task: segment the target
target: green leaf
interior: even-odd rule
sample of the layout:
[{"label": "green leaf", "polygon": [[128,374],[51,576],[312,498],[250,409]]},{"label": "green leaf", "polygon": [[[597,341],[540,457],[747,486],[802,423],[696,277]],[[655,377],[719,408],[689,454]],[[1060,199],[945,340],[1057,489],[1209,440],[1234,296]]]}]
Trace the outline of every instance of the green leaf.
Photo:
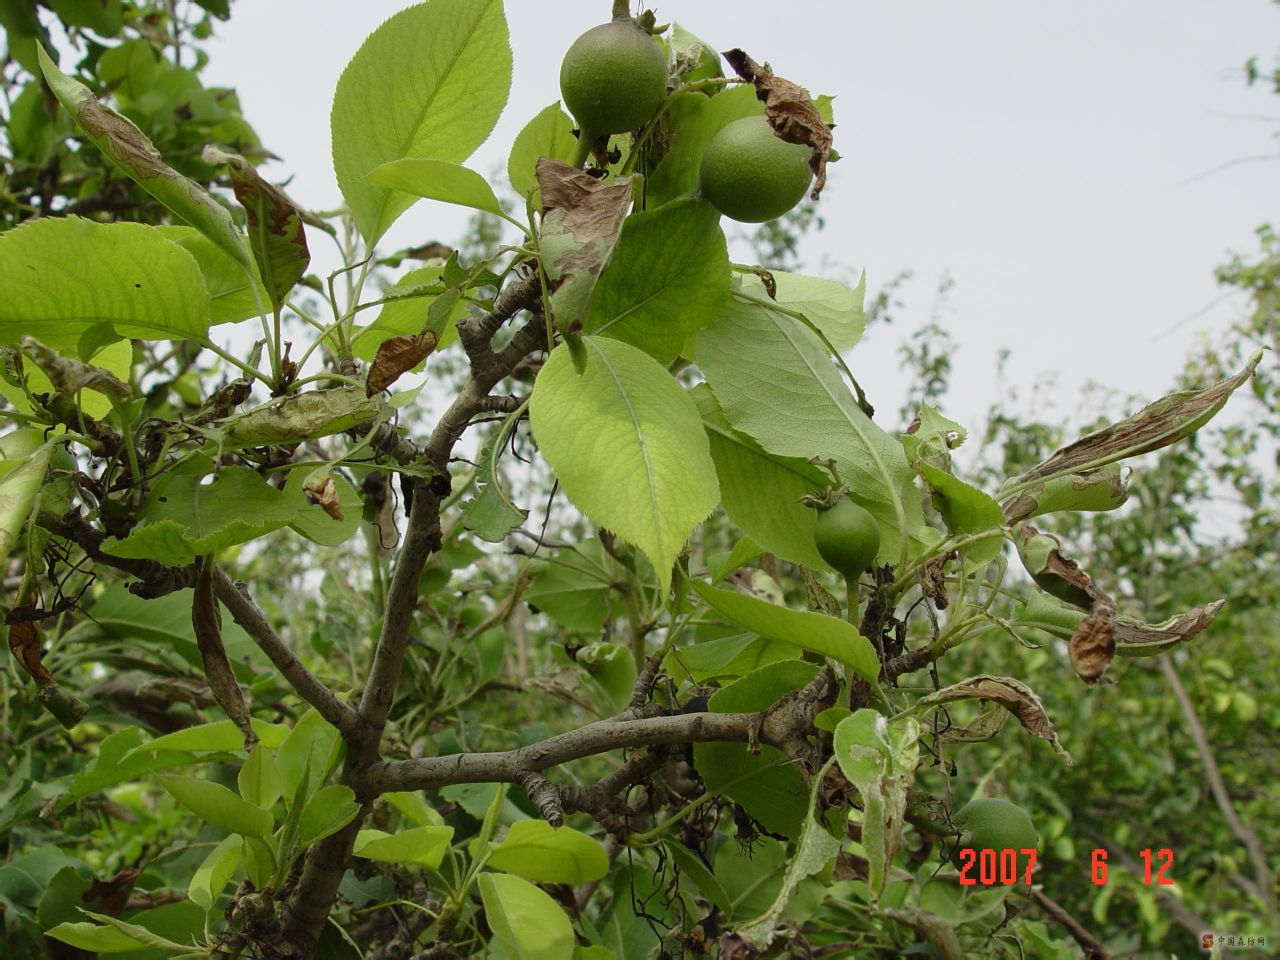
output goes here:
[{"label": "green leaf", "polygon": [[354,793],[350,788],[340,785],[328,785],[317,791],[307,802],[303,810],[299,826],[299,843],[304,848],[340,830],[353,820],[360,811],[360,804],[356,803]]},{"label": "green leaf", "polygon": [[[197,754],[218,752],[238,753],[243,750],[244,735],[230,719],[185,728],[138,745],[136,749],[140,752],[184,752]],[[274,749],[279,748],[289,734],[289,728],[281,724],[270,724],[254,718],[251,723],[260,741],[259,746]],[[150,605],[155,601],[142,601]]]},{"label": "green leaf", "polygon": [[709,98],[699,91],[685,92],[675,98],[668,116],[672,136],[668,152],[653,173],[647,185],[648,205],[652,208],[669,202],[677,197],[694,192],[698,187],[702,156],[714,135],[734,120],[765,113],[764,104],[758,100],[751,84],[729,88]]},{"label": "green leaf", "polygon": [[576,942],[572,926],[561,907],[547,894],[526,880],[510,875],[482,873],[479,877],[479,885],[487,920],[497,943],[510,960],[565,960],[572,957]]},{"label": "green leaf", "polygon": [[[245,240],[236,228],[229,212],[201,185],[179,173],[167,164],[151,142],[129,119],[100,103],[86,87],[61,72],[44,50],[39,48],[40,65],[45,78],[55,95],[90,140],[117,167],[178,217],[200,231],[252,275],[256,277],[256,267]],[[79,270],[85,263],[69,260]]]},{"label": "green leaf", "polygon": [[437,353],[456,339],[455,322],[466,314],[467,302],[446,289],[441,278],[443,267],[427,266],[408,271],[383,295],[384,303],[376,319],[356,336],[352,346],[355,358],[368,361],[374,358],[381,343],[394,336],[415,335],[429,331],[437,335]]},{"label": "green leaf", "polygon": [[598,634],[608,614],[608,594],[613,579],[603,548],[598,540],[592,538],[574,549],[568,548],[557,551],[546,560],[537,564],[535,577],[523,598],[567,629],[575,632]]},{"label": "green leaf", "polygon": [[681,354],[690,335],[717,318],[728,297],[730,271],[726,244],[718,212],[708,202],[688,198],[649,212],[634,214],[624,221],[616,246],[595,286],[583,327],[585,333],[613,338],[637,346],[664,364]]},{"label": "green leaf", "polygon": [[341,192],[369,249],[413,202],[412,197],[370,182],[365,177],[381,164],[412,157],[458,162],[465,160],[489,135],[506,101],[510,84],[511,54],[501,0],[428,0],[393,15],[368,37],[343,72],[337,84],[331,118],[334,166]]},{"label": "green leaf", "polygon": [[536,882],[561,883],[576,886],[601,879],[608,873],[609,861],[601,842],[568,826],[554,828],[544,820],[527,819],[512,824],[504,840],[492,848],[486,860],[486,865],[493,869],[517,875]]},{"label": "green leaf", "polygon": [[354,849],[354,856],[383,862],[415,864],[434,870],[439,867],[450,845],[454,831],[450,826],[422,826],[389,834],[379,830],[361,830],[357,836]]},{"label": "green leaf", "polygon": [[836,728],[833,742],[835,757],[846,778],[857,787],[862,801],[862,841],[868,861],[868,887],[873,905],[883,891],[890,865],[900,845],[907,792],[914,780],[919,758],[919,723],[912,717],[901,717],[891,722],[874,710],[862,708],[840,722]]},{"label": "green leaf", "polygon": [[263,305],[270,304],[269,295],[260,281],[250,278],[236,261],[195,228],[183,225],[163,225],[154,228],[158,233],[187,250],[195,260],[204,280],[204,284],[209,297],[209,324],[233,323],[260,316]]},{"label": "green leaf", "polygon": [[[917,460],[912,464],[934,493],[934,501],[951,535],[975,534],[997,530],[1005,524],[1005,516],[998,503],[984,492],[927,462]],[[995,536],[971,545],[965,551],[972,562],[978,564],[989,562],[1001,553],[1004,545],[1004,537]]]},{"label": "green leaf", "polygon": [[92,887],[95,881],[93,875],[78,865],[68,865],[60,868],[49,879],[39,898],[35,919],[42,929],[48,929],[62,922],[76,922],[80,916],[79,907],[86,902],[83,897]]},{"label": "green leaf", "polygon": [[0,464],[6,470],[0,477],[0,563],[4,562],[21,540],[37,496],[46,479],[46,473],[52,452],[52,444],[43,444],[19,462],[7,461]]},{"label": "green leaf", "polygon": [[113,926],[105,926],[86,921],[64,922],[45,932],[46,936],[86,951],[108,954],[135,951],[146,948],[147,943]]},{"label": "green leaf", "polygon": [[464,526],[482,540],[493,543],[500,543],[515,529],[525,522],[529,512],[514,503],[503,488],[501,478],[494,466],[495,458],[505,445],[518,415],[509,415],[494,436],[493,441],[482,445],[476,464],[476,477],[477,495],[463,504]]},{"label": "green leaf", "polygon": [[81,336],[91,328],[112,328],[117,338],[203,340],[207,334],[210,306],[203,278],[193,257],[154,227],[131,223],[98,223],[77,217],[32,219],[0,236],[0,287],[7,292],[0,300],[0,342],[16,343],[21,336],[31,335],[57,351],[75,357]]},{"label": "green leaf", "polygon": [[573,134],[574,123],[556,102],[546,107],[524,126],[515,138],[508,160],[507,171],[510,184],[518,195],[530,197],[538,187],[535,173],[538,159],[545,157],[571,164],[576,151],[577,141]]},{"label": "green leaf", "polygon": [[120,29],[123,21],[121,0],[49,0],[46,4],[66,24],[91,30],[102,37],[113,37]]},{"label": "green leaf", "polygon": [[664,838],[662,842],[665,849],[672,858],[679,871],[681,883],[691,882],[704,896],[727,916],[731,910],[729,898],[723,887],[700,857],[673,839]]},{"label": "green leaf", "polygon": [[249,243],[260,277],[274,308],[277,312],[310,263],[310,255],[300,212],[290,199],[277,187],[264,179],[249,162],[237,154],[224,152],[212,146],[206,146],[203,158],[207,163],[226,164],[236,198],[246,211]]},{"label": "green leaf", "polygon": [[152,559],[168,565],[188,564],[196,557],[211,554],[230,546],[256,539],[296,520],[299,509],[249,467],[229,467],[221,470],[206,483],[205,478],[187,475],[173,477],[143,510],[138,523],[125,539],[109,538],[103,545],[103,551],[117,557]]},{"label": "green leaf", "polygon": [[[340,748],[340,737],[337,730],[323,719],[314,709],[309,709],[296,724],[278,751],[276,761],[282,778],[283,794],[287,799],[293,797],[301,790],[303,798],[309,798],[328,775],[335,753]],[[301,784],[305,775],[307,784]]]},{"label": "green leaf", "polygon": [[243,800],[233,792],[220,784],[196,778],[162,775],[157,778],[168,792],[181,804],[207,822],[230,832],[253,837],[266,837],[272,832],[273,820],[268,812]]},{"label": "green leaf", "polygon": [[822,471],[801,459],[769,455],[753,439],[733,429],[706,384],[700,384],[690,392],[700,412],[718,477],[722,506],[733,523],[764,550],[787,560],[821,570],[829,569],[818,553],[812,539],[817,513],[799,502],[802,495],[818,493],[829,484]]},{"label": "green leaf", "polygon": [[634,347],[602,337],[583,337],[582,342],[588,360],[581,375],[576,371],[568,346],[557,346],[538,375],[530,403],[531,425],[541,452],[556,474],[569,499],[593,521],[640,548],[650,559],[665,591],[669,585],[672,566],[690,532],[711,512],[718,500],[718,490],[706,435],[694,402],[662,366]]},{"label": "green leaf", "polygon": [[[782,307],[802,314],[821,330],[837,351],[843,353],[858,343],[865,328],[866,319],[864,306],[866,276],[862,274],[856,287],[852,288],[832,280],[781,271],[769,271],[776,286],[774,299]],[[749,274],[743,277],[742,286],[743,292],[761,299],[768,297],[761,277]]]},{"label": "green leaf", "polygon": [[187,888],[188,898],[206,911],[212,910],[235,870],[239,867],[241,860],[241,844],[239,835],[231,834],[224,838],[209,854],[193,874]]},{"label": "green leaf", "polygon": [[800,658],[802,651],[798,646],[774,639],[758,637],[753,634],[738,634],[732,636],[706,641],[674,651],[668,656],[667,669],[675,675],[687,674],[696,684],[727,677],[736,678],[773,663]]},{"label": "green leaf", "polygon": [[825,347],[798,321],[758,305],[735,301],[728,304],[717,321],[696,335],[696,358],[729,423],[755,440],[770,454],[806,459],[816,457],[834,459],[854,498],[877,518],[883,533],[880,560],[896,562],[911,540],[932,545],[938,534],[925,527],[914,476],[901,443],[867,418],[842,380]]},{"label": "green leaf", "polygon": [[419,792],[390,792],[382,795],[382,799],[398,811],[411,823],[416,826],[443,826],[444,822],[440,814],[427,804]]},{"label": "green leaf", "polygon": [[258,743],[251,752],[238,774],[237,781],[241,797],[248,802],[268,811],[282,795],[282,782],[274,758],[272,750]]},{"label": "green leaf", "polygon": [[[694,744],[695,766],[710,792],[722,793],[736,802],[770,831],[797,838],[801,833],[808,794],[803,779],[784,754],[772,747],[762,745],[758,753],[751,753],[745,744],[712,742]],[[787,694],[803,688],[819,670],[818,665],[796,660],[771,664],[723,687],[709,698],[708,709],[718,713],[756,712],[766,710]]]},{"label": "green leaf", "polygon": [[847,621],[809,611],[796,611],[734,591],[717,589],[700,580],[692,580],[691,584],[695,592],[720,615],[748,630],[836,660],[849,666],[860,675],[874,683],[878,679],[880,664],[874,646]]},{"label": "green leaf", "polygon": [[464,206],[503,217],[504,211],[488,182],[478,173],[460,164],[418,157],[411,157],[382,164],[368,173],[366,179],[371,183],[418,197]]}]

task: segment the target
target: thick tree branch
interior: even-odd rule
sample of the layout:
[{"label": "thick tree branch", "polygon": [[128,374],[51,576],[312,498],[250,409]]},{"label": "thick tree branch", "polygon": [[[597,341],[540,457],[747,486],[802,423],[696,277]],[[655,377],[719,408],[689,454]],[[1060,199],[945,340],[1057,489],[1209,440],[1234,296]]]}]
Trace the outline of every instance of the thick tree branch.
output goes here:
[{"label": "thick tree branch", "polygon": [[611,718],[514,750],[379,762],[368,770],[367,787],[374,793],[435,788],[456,783],[489,782],[524,783],[528,776],[571,761],[624,748],[713,741],[762,743],[790,752],[811,729],[813,719],[827,697],[805,696],[803,692],[761,713],[695,713],[661,716]]},{"label": "thick tree branch", "polygon": [[315,709],[323,718],[346,736],[354,730],[357,720],[355,711],[339,699],[333,691],[309,671],[272,627],[261,610],[245,592],[219,568],[214,574],[213,586],[215,594],[234,619],[249,635],[300,697]]}]

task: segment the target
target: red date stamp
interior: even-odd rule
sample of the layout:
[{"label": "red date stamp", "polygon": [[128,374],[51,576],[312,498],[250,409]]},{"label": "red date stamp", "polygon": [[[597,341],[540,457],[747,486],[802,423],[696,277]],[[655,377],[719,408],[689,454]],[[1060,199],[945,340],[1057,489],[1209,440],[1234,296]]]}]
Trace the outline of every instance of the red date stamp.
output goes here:
[{"label": "red date stamp", "polygon": [[[960,885],[1014,885],[1020,883],[1031,884],[1037,860],[1036,848],[1012,849],[983,849],[963,848],[958,851]],[[1175,884],[1169,872],[1173,866],[1174,854],[1168,847],[1154,850],[1148,848],[1140,852],[1144,884],[1168,886]],[[1091,856],[1091,880],[1096,885],[1105,885],[1108,881],[1108,855],[1104,848],[1093,849]]]},{"label": "red date stamp", "polygon": [[997,850],[989,848],[980,849],[962,848],[958,852],[960,862],[959,883],[963,885],[1013,885],[1020,882],[1031,883],[1031,876],[1036,864],[1037,852],[1035,848]]}]

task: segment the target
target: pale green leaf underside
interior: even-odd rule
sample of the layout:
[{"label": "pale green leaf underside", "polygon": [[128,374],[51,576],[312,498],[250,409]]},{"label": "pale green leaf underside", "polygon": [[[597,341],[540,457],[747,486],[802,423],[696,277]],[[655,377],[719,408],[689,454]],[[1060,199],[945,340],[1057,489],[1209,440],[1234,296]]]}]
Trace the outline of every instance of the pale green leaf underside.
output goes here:
[{"label": "pale green leaf underside", "polygon": [[884,532],[880,558],[885,562],[898,561],[908,539],[924,542],[936,541],[936,533],[925,527],[914,476],[901,443],[870,420],[857,405],[825,348],[801,322],[757,305],[735,301],[727,304],[718,320],[695,335],[696,359],[729,422],[772,454],[806,459],[816,457],[834,459],[854,498],[877,518]]},{"label": "pale green leaf underside", "polygon": [[585,368],[579,375],[566,345],[557,346],[540,372],[530,401],[531,424],[541,452],[554,470],[567,496],[589,519],[640,548],[651,559],[665,590],[672,566],[689,534],[717,505],[719,493],[707,438],[694,402],[662,366],[636,348],[608,338],[584,337]]},{"label": "pale green leaf underside", "polygon": [[566,960],[573,955],[575,944],[573,928],[562,908],[546,893],[533,884],[518,877],[502,874],[482,873],[478,880],[486,917],[495,939],[507,956],[524,960]]},{"label": "pale green leaf underside", "polygon": [[80,338],[88,329],[108,324],[120,338],[204,340],[208,327],[209,299],[200,270],[189,252],[164,237],[155,227],[131,223],[98,223],[76,217],[34,219],[0,237],[0,322],[0,342],[11,343],[28,334],[57,350],[74,356]]},{"label": "pale green leaf underside", "polygon": [[609,859],[599,841],[570,827],[553,828],[547,821],[530,819],[518,821],[512,825],[503,841],[490,852],[487,863],[491,868],[523,877],[536,882],[566,883],[575,886],[602,879],[608,871]]},{"label": "pale green leaf underside", "polygon": [[456,162],[464,161],[489,135],[507,99],[511,72],[511,53],[501,0],[429,0],[396,13],[369,36],[343,72],[336,89],[331,118],[334,166],[339,186],[366,244],[372,246],[413,201],[413,197],[367,181],[366,175],[381,164],[414,156]]},{"label": "pale green leaf underside", "polygon": [[464,206],[501,216],[504,212],[491,187],[481,175],[462,165],[445,161],[418,157],[387,162],[375,168],[367,176],[368,182],[418,197]]}]

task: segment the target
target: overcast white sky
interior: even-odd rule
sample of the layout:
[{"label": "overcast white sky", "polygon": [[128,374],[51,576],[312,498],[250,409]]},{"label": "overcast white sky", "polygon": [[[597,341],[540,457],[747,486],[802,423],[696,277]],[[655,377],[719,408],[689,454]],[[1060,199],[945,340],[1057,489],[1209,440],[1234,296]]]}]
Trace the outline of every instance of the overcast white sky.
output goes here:
[{"label": "overcast white sky", "polygon": [[[1058,407],[1074,411],[1080,385],[1091,379],[1153,396],[1165,390],[1195,337],[1226,326],[1242,304],[1221,298],[1211,272],[1232,250],[1252,251],[1252,230],[1276,215],[1277,161],[1227,163],[1277,152],[1274,136],[1280,101],[1243,85],[1241,65],[1252,54],[1270,63],[1280,31],[1280,6],[1265,0],[964,0],[854,0],[850,1],[668,0],[654,7],[661,21],[675,20],[723,51],[737,45],[814,92],[835,95],[836,145],[842,154],[820,204],[829,226],[806,247],[807,260],[867,270],[871,292],[905,267],[916,271],[898,327],[875,331],[848,359],[875,402],[888,414],[901,402],[895,347],[932,312],[936,279],[948,270],[956,282],[944,318],[961,344],[949,413],[973,426],[997,394],[992,374],[997,348],[1010,347],[1014,382],[1024,386],[1056,372]],[[238,0],[213,45],[205,81],[237,86],[247,116],[283,162],[267,168],[301,202],[318,209],[341,203],[330,163],[328,112],[337,76],[365,36],[388,16],[409,4],[395,0]],[[581,31],[609,17],[610,0],[507,0],[515,65],[508,111],[469,164],[485,174],[503,167],[512,137],[536,111],[557,98],[561,54]],[[455,208],[423,202],[404,216],[383,246],[455,238],[467,216]]]}]

